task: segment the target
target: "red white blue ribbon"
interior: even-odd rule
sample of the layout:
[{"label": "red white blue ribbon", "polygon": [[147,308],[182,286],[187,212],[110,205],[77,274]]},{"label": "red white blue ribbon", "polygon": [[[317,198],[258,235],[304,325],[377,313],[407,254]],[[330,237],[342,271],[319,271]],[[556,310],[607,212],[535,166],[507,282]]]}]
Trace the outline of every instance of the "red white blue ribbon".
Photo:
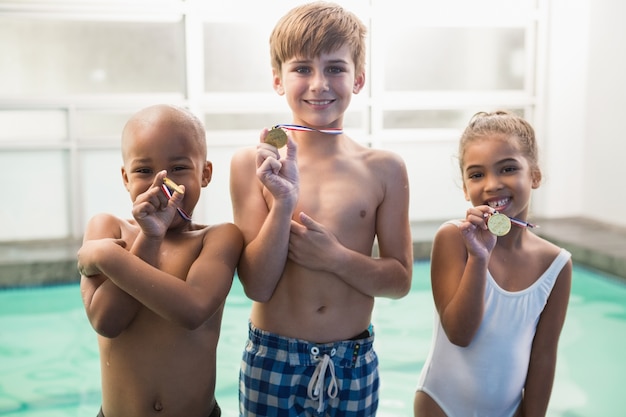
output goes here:
[{"label": "red white blue ribbon", "polygon": [[338,135],[344,133],[342,128],[318,129],[299,125],[291,124],[278,124],[272,128],[282,128],[287,130],[300,131],[310,131],[308,132],[314,131],[327,134],[334,135]]},{"label": "red white blue ribbon", "polygon": [[509,218],[512,224],[514,224],[520,227],[537,228],[539,227],[539,225],[533,224],[516,218],[510,217]]},{"label": "red white blue ribbon", "polygon": [[[538,228],[540,226],[535,224],[534,224],[515,218],[507,216],[513,225],[514,224],[520,227],[534,228]],[[493,214],[503,214],[496,211],[495,210]]]},{"label": "red white blue ribbon", "polygon": [[[180,215],[183,219],[187,221],[191,221],[192,220],[190,216],[181,208],[177,207],[177,210]],[[162,184],[161,187],[162,190],[168,198],[168,200],[171,199],[172,195],[168,187],[164,184]]]}]

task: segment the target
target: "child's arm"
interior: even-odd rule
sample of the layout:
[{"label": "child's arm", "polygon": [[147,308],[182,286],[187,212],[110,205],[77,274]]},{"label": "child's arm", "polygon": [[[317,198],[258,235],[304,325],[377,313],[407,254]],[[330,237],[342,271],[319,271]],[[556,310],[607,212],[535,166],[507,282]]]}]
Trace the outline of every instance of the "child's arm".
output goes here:
[{"label": "child's arm", "polygon": [[123,241],[113,239],[121,239],[120,220],[111,215],[101,214],[92,218],[87,225],[82,246],[78,253],[79,263],[79,269],[81,273],[80,287],[83,301],[89,320],[96,332],[106,337],[116,337],[131,323],[140,307],[139,302],[119,288],[103,274],[96,270],[90,270],[81,264],[80,257],[85,250],[87,245],[90,241],[109,240],[111,244],[122,247]]},{"label": "child's arm", "polygon": [[[198,327],[213,315],[222,305],[230,289],[242,246],[242,238],[238,229],[232,223],[212,227],[205,235],[202,248],[198,256],[189,268],[186,277],[177,277],[147,263],[110,240],[100,240],[88,242],[90,259],[86,263],[96,268],[118,287],[125,292],[131,295],[143,305],[162,317],[190,330]],[[175,263],[176,259],[162,259],[161,268],[166,269],[167,263]]]},{"label": "child's arm", "polygon": [[487,270],[491,253],[496,242],[496,237],[487,230],[484,215],[489,209],[486,205],[469,209],[465,220],[460,225],[446,224],[439,229],[434,239],[431,257],[431,280],[433,296],[443,329],[451,342],[459,346],[469,346],[482,321],[484,310],[484,295]]},{"label": "child's arm", "polygon": [[[135,299],[117,288],[94,264],[90,263],[91,255],[89,251],[95,246],[89,242],[105,239],[108,244],[122,242],[109,240],[108,238],[121,239],[120,220],[108,215],[99,215],[87,225],[83,246],[79,251],[78,262],[82,277],[81,282],[84,303],[91,324],[98,333],[107,337],[115,337],[128,327],[141,307]],[[175,193],[171,200],[161,192],[160,187],[166,174],[166,170],[156,174],[152,187],[137,197],[133,204],[133,214],[140,230],[129,249],[129,253],[152,265],[158,265],[161,243],[170,223],[176,214],[176,207],[182,198],[182,193]],[[166,205],[166,209],[158,208]]]},{"label": "child's arm", "polygon": [[[286,158],[278,159],[275,148],[268,145],[259,144],[257,150],[246,149],[235,154],[231,162],[231,177],[230,189],[233,209],[234,221],[243,233],[245,245],[238,267],[238,275],[248,297],[255,301],[264,302],[270,299],[283,272],[287,257],[291,219],[298,196],[298,174],[295,157],[296,144],[289,138]],[[263,192],[271,194],[271,202],[269,207]]]},{"label": "child's arm", "polygon": [[572,264],[571,259],[562,269],[553,288],[547,303],[541,315],[533,342],[527,378],[524,390],[524,395],[522,403],[522,415],[526,417],[545,416],[546,414],[553,384],[556,364],[558,343],[565,319],[570,294],[571,284]]},{"label": "child's arm", "polygon": [[408,215],[409,195],[408,178],[405,166],[399,157],[387,153],[384,158],[380,158],[380,163],[373,167],[383,180],[384,195],[381,203],[376,208],[375,230],[378,242],[379,257],[375,258],[371,256],[372,241],[368,240],[358,243],[361,247],[348,248],[337,239],[330,230],[303,213],[300,214],[300,225],[293,221],[289,256],[291,260],[310,269],[324,270],[335,275],[360,292],[372,297],[400,298],[407,294],[411,286],[413,261],[412,242]]}]

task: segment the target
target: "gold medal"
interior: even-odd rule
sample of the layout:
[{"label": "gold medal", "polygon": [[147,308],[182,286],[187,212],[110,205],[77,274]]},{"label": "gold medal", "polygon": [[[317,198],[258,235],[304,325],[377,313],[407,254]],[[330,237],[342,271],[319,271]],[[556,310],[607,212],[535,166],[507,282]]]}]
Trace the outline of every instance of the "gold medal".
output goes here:
[{"label": "gold medal", "polygon": [[281,148],[286,145],[287,141],[287,135],[283,129],[274,127],[268,131],[267,135],[265,138],[265,143],[269,144],[276,147],[277,149]]},{"label": "gold medal", "polygon": [[177,192],[180,194],[184,194],[184,192],[182,188],[180,186],[170,179],[166,177],[164,177],[163,180],[164,185],[168,187],[169,189]]},{"label": "gold medal", "polygon": [[511,227],[511,222],[508,216],[496,212],[490,216],[487,222],[487,226],[491,233],[497,236],[504,236],[510,231]]}]

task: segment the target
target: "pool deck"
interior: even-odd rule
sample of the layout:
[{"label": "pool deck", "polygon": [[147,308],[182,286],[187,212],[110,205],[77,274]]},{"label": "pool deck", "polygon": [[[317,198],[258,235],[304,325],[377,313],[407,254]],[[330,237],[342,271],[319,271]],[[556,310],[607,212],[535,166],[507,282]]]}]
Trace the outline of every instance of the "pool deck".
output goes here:
[{"label": "pool deck", "polygon": [[[620,278],[626,281],[626,229],[583,218],[562,218],[558,219],[534,219],[540,226],[535,232],[571,252],[576,263],[597,269]],[[80,278],[76,269],[76,252],[81,242],[74,240],[52,240],[50,241],[37,241],[0,243],[0,288],[4,288],[75,282]],[[429,257],[433,236],[442,221],[412,223],[412,232],[415,259],[425,259]]]}]

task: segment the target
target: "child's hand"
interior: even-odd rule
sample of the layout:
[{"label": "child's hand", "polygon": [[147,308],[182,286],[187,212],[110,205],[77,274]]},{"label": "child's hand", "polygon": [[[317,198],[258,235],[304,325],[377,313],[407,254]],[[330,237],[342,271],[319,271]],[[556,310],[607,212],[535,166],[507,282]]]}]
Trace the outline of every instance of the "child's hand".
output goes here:
[{"label": "child's hand", "polygon": [[311,217],[301,212],[299,216],[301,224],[292,220],[289,242],[289,250],[288,257],[292,261],[313,270],[326,270],[332,267],[331,260],[332,254],[337,253],[337,245],[341,245],[334,235],[321,224],[315,221]]},{"label": "child's hand", "polygon": [[487,222],[488,218],[494,211],[491,207],[484,205],[473,207],[467,210],[466,218],[459,227],[462,236],[465,242],[468,253],[477,256],[488,258],[497,241],[497,237],[490,232],[487,226]]},{"label": "child's hand", "polygon": [[288,133],[287,151],[285,157],[282,157],[275,146],[264,143],[264,139],[267,134],[268,130],[264,129],[261,134],[261,142],[257,146],[257,154],[256,158],[257,172],[257,176],[263,184],[277,200],[290,199],[294,206],[298,198],[299,182],[299,174],[296,159],[296,154],[297,146]]},{"label": "child's hand", "polygon": [[123,248],[126,248],[126,243],[123,239],[103,238],[104,239],[86,240],[78,251],[77,256],[78,262],[77,266],[80,274],[86,277],[92,277],[101,274],[98,264],[100,256],[107,256],[109,251],[110,245],[117,245]]},{"label": "child's hand", "polygon": [[133,205],[132,213],[134,218],[146,236],[161,238],[164,235],[177,214],[176,210],[185,195],[175,192],[170,200],[161,188],[163,184],[163,179],[167,173],[165,170],[158,173],[155,177],[152,186],[146,191],[138,196]]}]

